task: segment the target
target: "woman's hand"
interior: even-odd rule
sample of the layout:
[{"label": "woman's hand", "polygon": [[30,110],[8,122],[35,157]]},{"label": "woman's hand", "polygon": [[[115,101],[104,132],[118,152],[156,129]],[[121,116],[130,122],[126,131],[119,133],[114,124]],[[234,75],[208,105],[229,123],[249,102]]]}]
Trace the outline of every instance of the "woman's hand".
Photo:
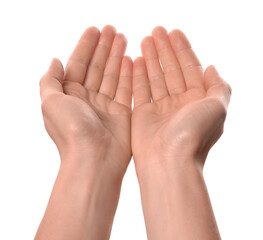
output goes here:
[{"label": "woman's hand", "polygon": [[142,50],[143,58],[137,58],[134,63],[133,78],[133,90],[135,107],[132,116],[132,150],[141,192],[141,197],[147,232],[148,240],[171,239],[197,239],[210,240],[221,239],[217,226],[202,173],[204,163],[209,150],[223,132],[223,127],[231,92],[229,85],[223,81],[213,66],[208,67],[204,73],[202,67],[184,34],[177,29],[168,34],[164,28],[158,27],[153,30],[152,36],[146,37],[142,43]]},{"label": "woman's hand", "polygon": [[203,165],[205,157],[212,146],[218,139],[223,131],[223,126],[230,97],[231,91],[229,85],[223,81],[213,66],[208,67],[205,72],[193,51],[189,42],[183,33],[178,30],[174,30],[169,35],[163,27],[158,27],[153,30],[152,35],[145,38],[142,42],[142,50],[143,58],[138,58],[135,60],[133,73],[133,87],[134,101],[135,105],[132,117],[132,147],[137,173],[145,169],[166,164],[170,166],[181,166],[192,159],[196,159]]},{"label": "woman's hand", "polygon": [[131,157],[130,137],[132,60],[128,57],[124,57],[127,42],[123,34],[117,34],[114,28],[106,25],[101,32],[93,27],[86,29],[70,58],[64,74],[63,67],[59,60],[54,59],[48,71],[42,78],[40,82],[43,115],[47,131],[58,147],[61,158],[61,164],[45,214],[37,232],[35,239],[65,240],[78,239],[109,239],[113,220],[118,202],[122,179]]},{"label": "woman's hand", "polygon": [[59,60],[54,59],[48,71],[42,78],[40,82],[40,86],[42,101],[42,110],[46,128],[49,134],[56,144],[63,159],[66,156],[72,152],[80,152],[88,158],[85,161],[96,158],[106,163],[116,171],[123,175],[131,158],[130,135],[131,103],[132,96],[131,94],[132,60],[128,57],[124,57],[127,41],[123,34],[116,34],[115,29],[111,26],[105,26],[101,32],[96,27],[91,27],[86,30],[79,41],[68,62],[64,73],[63,67]]}]

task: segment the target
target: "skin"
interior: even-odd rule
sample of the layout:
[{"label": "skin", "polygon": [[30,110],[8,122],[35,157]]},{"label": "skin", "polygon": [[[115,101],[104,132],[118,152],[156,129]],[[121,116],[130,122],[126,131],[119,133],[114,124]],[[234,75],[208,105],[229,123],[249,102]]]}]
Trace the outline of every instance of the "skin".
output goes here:
[{"label": "skin", "polygon": [[119,197],[121,182],[131,157],[131,129],[132,71],[132,60],[124,55],[127,43],[126,38],[121,34],[117,34],[115,28],[111,26],[105,26],[101,32],[95,27],[88,28],[83,34],[73,52],[64,71],[62,64],[58,59],[53,59],[49,69],[40,82],[40,89],[43,117],[47,131],[57,146],[61,157],[61,165],[45,214],[37,232],[35,239],[63,240],[70,239],[109,239],[112,224]]},{"label": "skin", "polygon": [[221,239],[216,223],[202,173],[206,157],[211,147],[219,138],[223,131],[223,127],[231,92],[231,88],[219,75],[214,66],[210,66],[204,71],[189,42],[184,34],[179,30],[174,30],[169,33],[162,27],[156,27],[150,36],[144,38],[141,45],[143,57],[137,58],[134,63],[133,74],[133,85],[134,107],[132,118],[132,150],[141,191],[141,196],[147,231],[148,239],[152,240],[159,239]]},{"label": "skin", "polygon": [[[149,240],[196,239],[220,239],[219,233],[203,177],[203,168],[209,150],[222,134],[232,88],[219,76],[214,66],[210,66],[204,71],[185,35],[180,30],[174,30],[168,34],[164,27],[156,27],[151,34],[142,41],[142,57],[137,58],[133,64],[129,57],[124,56],[127,40],[111,26],[105,26],[101,32],[95,27],[90,27],[85,31],[70,58],[64,71],[62,64],[57,58],[53,60],[49,69],[40,82],[40,89],[43,117],[47,131],[57,146],[61,159],[60,169],[44,216],[34,239],[64,240],[71,239],[89,239],[96,240],[109,239],[113,220],[118,202],[122,180],[133,153],[141,193],[142,203]],[[134,97],[134,110],[131,109],[132,93]]]}]

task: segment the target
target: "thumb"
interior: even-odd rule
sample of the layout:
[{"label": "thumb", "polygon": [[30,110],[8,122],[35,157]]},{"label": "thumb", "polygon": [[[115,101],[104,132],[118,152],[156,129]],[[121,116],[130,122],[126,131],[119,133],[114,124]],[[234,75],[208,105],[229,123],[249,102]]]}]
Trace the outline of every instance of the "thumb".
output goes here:
[{"label": "thumb", "polygon": [[223,80],[217,71],[215,67],[215,66],[212,65],[206,68],[204,75],[204,79],[205,87],[207,91],[207,97],[211,97],[216,98],[222,102],[222,104],[225,106],[226,110],[229,104],[232,91],[232,90],[229,84]]},{"label": "thumb", "polygon": [[63,93],[62,83],[64,76],[64,71],[62,63],[57,59],[53,59],[51,62],[51,63],[48,70],[41,79],[40,82],[40,93],[42,101],[43,101],[44,98],[51,94],[56,93]]}]

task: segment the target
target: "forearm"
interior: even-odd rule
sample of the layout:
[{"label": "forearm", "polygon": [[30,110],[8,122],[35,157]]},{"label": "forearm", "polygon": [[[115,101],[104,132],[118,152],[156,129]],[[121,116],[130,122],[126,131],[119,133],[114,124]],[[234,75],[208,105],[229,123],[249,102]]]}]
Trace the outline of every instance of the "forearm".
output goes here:
[{"label": "forearm", "polygon": [[143,209],[145,218],[148,238],[150,240],[171,239],[179,239],[188,240],[195,239],[210,240],[220,239],[220,235],[217,226],[208,194],[201,170],[193,164],[186,164],[179,167],[170,166],[167,163],[167,166],[158,167],[145,170],[142,174],[138,174],[140,185]]},{"label": "forearm", "polygon": [[121,182],[121,178],[114,178],[111,174],[111,169],[107,169],[106,163],[96,163],[96,159],[84,164],[77,164],[68,162],[63,159],[47,208],[45,214],[37,232],[35,239],[40,240],[44,239],[55,240],[63,239],[74,240],[82,239],[89,240],[100,240],[109,239],[113,220],[115,213],[119,197]]}]

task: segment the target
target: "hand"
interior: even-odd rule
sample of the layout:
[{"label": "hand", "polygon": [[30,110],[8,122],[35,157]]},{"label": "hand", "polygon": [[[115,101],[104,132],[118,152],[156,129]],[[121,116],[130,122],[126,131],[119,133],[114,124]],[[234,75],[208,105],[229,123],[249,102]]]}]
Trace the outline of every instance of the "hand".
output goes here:
[{"label": "hand", "polygon": [[64,73],[63,67],[59,60],[54,59],[48,71],[42,78],[40,82],[40,86],[42,102],[42,110],[46,128],[49,134],[59,149],[60,155],[65,156],[72,152],[81,153],[87,157],[86,161],[91,160],[87,158],[97,158],[106,163],[116,172],[124,174],[131,157],[130,137],[131,97],[132,60],[128,57],[124,57],[127,42],[125,37],[121,34],[116,34],[115,29],[111,26],[105,26],[101,32],[96,27],[91,27],[86,30],[80,39],[68,62]]},{"label": "hand", "polygon": [[38,230],[35,239],[93,239],[109,239],[113,220],[118,202],[122,179],[131,157],[130,137],[132,60],[128,57],[124,57],[127,42],[123,34],[117,34],[114,28],[106,25],[100,33],[97,28],[91,27],[86,30],[79,41],[68,62],[65,72],[60,61],[56,59],[53,60],[48,71],[42,78],[40,82],[40,89],[42,101],[42,108],[45,125],[49,134],[57,146],[61,156],[61,164],[46,211]]},{"label": "hand", "polygon": [[[171,166],[180,166],[191,159],[198,159],[202,166],[205,158],[209,150],[218,139],[223,131],[223,126],[230,97],[231,90],[228,84],[222,80],[213,66],[208,67],[205,72],[191,47],[190,43],[182,32],[178,30],[174,30],[168,35],[167,31],[162,27],[158,27],[153,30],[152,35],[145,38],[141,43],[143,58],[137,58],[134,63],[133,78],[134,110],[132,116],[132,148],[134,159],[136,165],[137,173],[152,166],[167,163]],[[161,63],[162,67],[160,66],[159,59]]]},{"label": "hand", "polygon": [[208,151],[221,135],[231,92],[229,85],[222,80],[213,66],[208,67],[205,72],[193,51],[189,42],[181,31],[175,30],[168,35],[167,31],[161,27],[157,27],[153,31],[151,36],[145,38],[142,42],[142,50],[143,58],[137,58],[134,63],[133,78],[134,110],[132,116],[132,150],[140,187],[142,203],[146,226],[148,240],[163,239],[220,239],[220,236],[202,174],[203,165]]}]

